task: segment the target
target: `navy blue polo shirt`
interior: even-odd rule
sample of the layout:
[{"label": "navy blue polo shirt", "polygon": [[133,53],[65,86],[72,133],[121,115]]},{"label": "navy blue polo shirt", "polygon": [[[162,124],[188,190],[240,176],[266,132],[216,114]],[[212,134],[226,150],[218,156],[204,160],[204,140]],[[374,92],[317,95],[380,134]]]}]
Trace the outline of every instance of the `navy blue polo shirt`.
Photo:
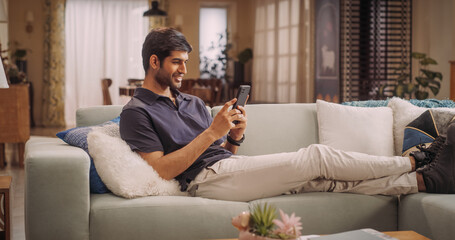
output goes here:
[{"label": "navy blue polo shirt", "polygon": [[[159,95],[145,88],[137,88],[133,97],[124,107],[121,114],[120,129],[121,136],[128,144],[133,151],[138,151],[147,153],[157,151],[162,151],[165,155],[173,152],[185,146],[211,125],[212,119],[202,100],[194,96],[174,91],[176,98],[176,105],[167,97]],[[186,190],[188,185],[205,167],[210,166],[222,159],[230,157],[232,153],[219,145],[224,142],[225,136],[215,142],[186,170],[175,178],[180,184],[182,192]]]}]

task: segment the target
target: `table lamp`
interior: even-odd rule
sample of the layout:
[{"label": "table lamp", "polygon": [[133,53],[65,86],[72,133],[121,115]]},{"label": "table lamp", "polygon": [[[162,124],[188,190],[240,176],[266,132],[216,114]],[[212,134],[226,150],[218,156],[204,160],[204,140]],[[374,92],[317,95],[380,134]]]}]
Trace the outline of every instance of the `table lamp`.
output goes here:
[{"label": "table lamp", "polygon": [[8,83],[4,69],[3,64],[4,63],[0,63],[0,88],[9,88]]}]

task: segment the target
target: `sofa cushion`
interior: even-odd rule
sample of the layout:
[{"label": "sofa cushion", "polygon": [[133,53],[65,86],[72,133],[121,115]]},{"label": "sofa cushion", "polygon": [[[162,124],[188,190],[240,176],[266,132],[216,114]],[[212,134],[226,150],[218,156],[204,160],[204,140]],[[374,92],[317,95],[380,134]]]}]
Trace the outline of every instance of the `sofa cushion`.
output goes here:
[{"label": "sofa cushion", "polygon": [[[74,146],[81,148],[90,155],[88,149],[87,136],[92,130],[95,126],[87,126],[88,127],[78,127],[70,129],[57,133],[57,136],[68,144]],[[94,164],[91,155],[90,157],[90,191],[93,193],[105,193],[109,192],[108,188],[104,184],[98,174]],[[96,126],[102,126],[107,124],[114,123],[118,124],[120,120],[119,116],[111,120],[103,123]]]},{"label": "sofa cushion", "polygon": [[326,102],[321,100],[317,100],[317,112],[319,127],[319,135],[320,143],[342,150],[360,152],[374,155],[385,156],[394,156],[393,141],[393,117],[392,110],[387,107],[370,108],[346,106],[338,104]]},{"label": "sofa cushion", "polygon": [[248,210],[248,203],[206,199],[197,197],[167,196],[158,196],[129,199],[119,198],[112,194],[91,194],[90,225],[90,240],[103,239],[134,239],[139,240],[144,239],[201,239],[234,238],[238,237],[238,230],[231,223],[231,218],[237,216],[240,212]]},{"label": "sofa cushion", "polygon": [[111,123],[93,129],[88,135],[87,139],[89,152],[93,159],[98,172],[106,186],[115,194],[127,198],[133,198],[142,196],[159,195],[185,195],[188,193],[180,191],[178,182],[174,179],[169,181],[162,179],[154,169],[136,153],[132,151],[128,144],[120,137],[119,125],[115,123]]},{"label": "sofa cushion", "polygon": [[376,195],[372,196],[359,194],[343,193],[314,192],[292,195],[286,195],[258,200],[250,202],[250,205],[262,202],[267,202],[289,214],[295,212],[296,216],[301,217],[303,235],[314,234],[331,234],[339,232],[364,228],[373,228],[380,231],[397,231],[397,223],[398,198],[394,196],[386,196]]},{"label": "sofa cushion", "polygon": [[455,222],[455,194],[439,194],[417,193],[418,194],[413,194],[402,196],[400,200],[398,230],[412,230],[431,239],[446,240],[453,240],[455,235],[455,228],[453,227]]}]

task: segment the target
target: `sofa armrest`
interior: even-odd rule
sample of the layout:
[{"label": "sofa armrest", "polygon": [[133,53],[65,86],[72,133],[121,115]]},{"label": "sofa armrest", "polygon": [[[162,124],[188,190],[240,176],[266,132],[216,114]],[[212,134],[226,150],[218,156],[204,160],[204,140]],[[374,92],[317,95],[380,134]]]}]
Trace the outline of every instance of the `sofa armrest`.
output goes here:
[{"label": "sofa armrest", "polygon": [[43,137],[33,137],[26,143],[25,152],[25,218],[26,238],[30,240],[39,239],[89,239],[89,219],[90,203],[89,174],[90,160],[88,154],[80,148],[70,146],[57,138]]}]

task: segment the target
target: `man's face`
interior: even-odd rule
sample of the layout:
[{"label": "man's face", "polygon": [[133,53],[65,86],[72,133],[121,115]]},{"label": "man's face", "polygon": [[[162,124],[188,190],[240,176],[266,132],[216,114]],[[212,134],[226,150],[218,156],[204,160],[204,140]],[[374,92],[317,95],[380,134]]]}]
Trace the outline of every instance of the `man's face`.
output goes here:
[{"label": "man's face", "polygon": [[187,73],[186,64],[188,60],[188,53],[185,51],[172,51],[170,56],[166,57],[163,62],[155,77],[156,81],[163,86],[168,86],[172,89],[177,89],[181,87],[182,79],[183,81],[183,75]]}]

